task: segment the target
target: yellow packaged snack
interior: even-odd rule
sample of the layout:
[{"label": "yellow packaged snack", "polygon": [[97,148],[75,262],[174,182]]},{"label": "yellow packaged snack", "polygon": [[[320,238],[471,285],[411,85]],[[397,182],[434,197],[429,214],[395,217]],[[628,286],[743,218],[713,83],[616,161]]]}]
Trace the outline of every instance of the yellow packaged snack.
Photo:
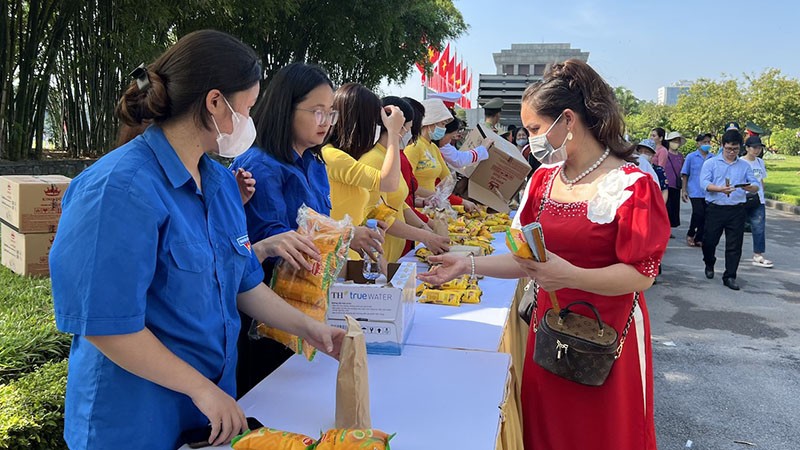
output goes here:
[{"label": "yellow packaged snack", "polygon": [[419,258],[424,262],[427,262],[428,257],[432,255],[433,253],[428,249],[424,247],[420,247],[415,253],[415,256]]},{"label": "yellow packaged snack", "polygon": [[456,290],[425,289],[419,299],[419,303],[429,303],[452,306],[460,306],[462,293]]},{"label": "yellow packaged snack", "polygon": [[464,293],[461,298],[461,303],[474,304],[480,303],[482,294],[482,290],[479,288],[474,288],[470,289],[466,289],[463,291]]},{"label": "yellow packaged snack", "polygon": [[324,433],[312,449],[315,450],[390,450],[389,442],[396,434],[391,435],[376,429],[331,429]]},{"label": "yellow packaged snack", "polygon": [[262,427],[254,430],[250,430],[234,438],[231,443],[232,448],[236,450],[313,450],[315,441],[307,436],[299,434],[287,432],[266,427]]},{"label": "yellow packaged snack", "polygon": [[460,289],[466,289],[469,285],[469,280],[462,278],[457,278],[444,283],[437,288],[443,290]]},{"label": "yellow packaged snack", "polygon": [[507,225],[504,224],[502,225],[489,226],[487,230],[491,233],[497,233],[504,232],[507,227]]},{"label": "yellow packaged snack", "polygon": [[512,228],[508,228],[506,231],[506,245],[513,254],[519,257],[529,259],[534,259],[532,251],[527,243],[521,230]]},{"label": "yellow packaged snack", "polygon": [[[279,262],[274,269],[270,284],[275,293],[292,306],[320,322],[324,322],[328,304],[328,291],[330,284],[334,281],[346,259],[347,252],[354,229],[348,217],[341,221],[336,221],[303,205],[298,211],[298,234],[310,236],[320,253],[321,261],[308,260],[312,265],[312,270],[297,270],[284,261]],[[304,342],[302,338],[297,337],[278,329],[270,328],[263,324],[258,324],[256,328],[256,336],[267,337],[282,343],[297,353],[303,353],[310,361],[314,357],[316,349]]]},{"label": "yellow packaged snack", "polygon": [[465,213],[465,209],[463,205],[452,205],[451,207],[460,215]]}]

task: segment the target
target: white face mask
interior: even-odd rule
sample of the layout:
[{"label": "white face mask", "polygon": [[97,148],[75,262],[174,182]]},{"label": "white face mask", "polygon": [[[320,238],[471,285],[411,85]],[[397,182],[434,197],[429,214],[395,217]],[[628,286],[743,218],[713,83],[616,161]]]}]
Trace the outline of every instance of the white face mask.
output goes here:
[{"label": "white face mask", "polygon": [[230,158],[234,158],[245,152],[253,143],[256,137],[256,130],[251,116],[246,118],[231,107],[227,100],[223,97],[226,104],[232,112],[233,131],[229,134],[221,132],[212,114],[212,120],[218,133],[217,141],[218,147],[218,154],[223,157]]},{"label": "white face mask", "polygon": [[410,141],[412,137],[411,131],[410,130],[401,136],[400,141],[401,148],[405,148],[408,144]]},{"label": "white face mask", "polygon": [[563,142],[559,148],[554,148],[547,138],[547,135],[564,114],[562,112],[549,128],[543,133],[529,138],[530,149],[535,158],[545,165],[549,165],[561,163],[567,159],[566,144],[570,137],[571,133],[568,133]]}]

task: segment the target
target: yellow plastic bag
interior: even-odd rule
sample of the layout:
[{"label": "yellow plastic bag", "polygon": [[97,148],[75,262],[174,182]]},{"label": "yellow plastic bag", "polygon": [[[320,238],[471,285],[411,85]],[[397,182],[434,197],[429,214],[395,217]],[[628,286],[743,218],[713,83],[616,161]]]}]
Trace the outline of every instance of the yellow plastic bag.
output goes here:
[{"label": "yellow plastic bag", "polygon": [[390,450],[389,442],[395,435],[389,435],[382,431],[375,429],[331,429],[323,434],[313,450]]},{"label": "yellow plastic bag", "polygon": [[236,437],[232,440],[231,445],[234,450],[313,450],[315,441],[307,436],[299,434],[282,431],[266,427],[262,427],[255,430],[248,431]]},{"label": "yellow plastic bag", "polygon": [[[308,271],[304,269],[296,270],[287,262],[281,261],[276,266],[270,283],[273,290],[288,303],[319,322],[324,322],[328,305],[328,289],[337,276],[346,259],[347,253],[354,229],[348,216],[340,221],[336,221],[315,211],[304,205],[298,209],[298,233],[311,237],[320,254],[321,260],[318,262],[308,259],[312,266],[312,270]],[[303,339],[280,330],[261,324],[256,327],[258,336],[270,338],[284,344],[296,353],[303,353],[309,361],[314,357],[316,349],[303,341]]]}]

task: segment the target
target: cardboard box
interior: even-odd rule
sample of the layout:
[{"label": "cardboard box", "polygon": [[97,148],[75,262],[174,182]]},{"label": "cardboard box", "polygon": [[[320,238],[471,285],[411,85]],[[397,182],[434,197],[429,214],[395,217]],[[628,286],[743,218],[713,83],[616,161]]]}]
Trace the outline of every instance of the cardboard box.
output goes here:
[{"label": "cardboard box", "polygon": [[522,155],[515,145],[504,139],[489,129],[480,124],[467,135],[461,148],[474,148],[480,145],[484,138],[481,134],[481,129],[493,142],[492,148],[488,149],[489,157],[476,165],[467,166],[458,172],[469,178],[468,185],[468,197],[499,212],[510,212],[509,202],[523,186],[525,179],[531,170],[529,163]]},{"label": "cardboard box", "polygon": [[49,252],[56,234],[54,233],[22,234],[3,224],[0,234],[0,263],[11,270],[21,275],[49,276]]},{"label": "cardboard box", "polygon": [[28,175],[11,175],[0,177],[0,219],[15,230],[21,233],[52,233],[56,232],[62,209],[61,205],[62,197],[72,179],[59,175],[44,175],[40,176]]},{"label": "cardboard box", "polygon": [[364,332],[367,346],[367,352],[371,354],[400,355],[411,328],[415,309],[416,264],[412,262],[396,263],[389,263],[389,281],[385,284],[367,284],[362,275],[362,261],[348,261],[341,274],[341,279],[330,286],[327,319],[328,324],[342,328],[346,328],[344,316],[349,315],[359,321]]}]

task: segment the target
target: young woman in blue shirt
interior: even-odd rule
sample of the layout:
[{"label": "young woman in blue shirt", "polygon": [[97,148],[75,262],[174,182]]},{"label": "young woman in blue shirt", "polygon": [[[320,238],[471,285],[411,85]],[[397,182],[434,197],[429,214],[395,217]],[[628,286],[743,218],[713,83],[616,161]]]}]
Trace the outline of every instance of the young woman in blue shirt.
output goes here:
[{"label": "young woman in blue shirt", "polygon": [[57,327],[74,335],[70,356],[65,413],[65,440],[71,449],[126,448],[174,449],[186,442],[180,435],[187,430],[211,424],[210,442],[221,445],[248,427],[243,412],[234,400],[239,310],[279,328],[304,337],[332,355],[337,355],[343,332],[314,321],[286,304],[262,283],[263,272],[251,249],[239,190],[232,174],[205,154],[208,150],[230,158],[248,148],[255,134],[248,112],[257,99],[262,70],[254,51],[225,33],[207,30],[187,34],[149,66],[137,70],[116,111],[124,123],[135,128],[151,123],[143,133],[110,153],[74,179],[63,200],[63,213],[50,258]]}]

